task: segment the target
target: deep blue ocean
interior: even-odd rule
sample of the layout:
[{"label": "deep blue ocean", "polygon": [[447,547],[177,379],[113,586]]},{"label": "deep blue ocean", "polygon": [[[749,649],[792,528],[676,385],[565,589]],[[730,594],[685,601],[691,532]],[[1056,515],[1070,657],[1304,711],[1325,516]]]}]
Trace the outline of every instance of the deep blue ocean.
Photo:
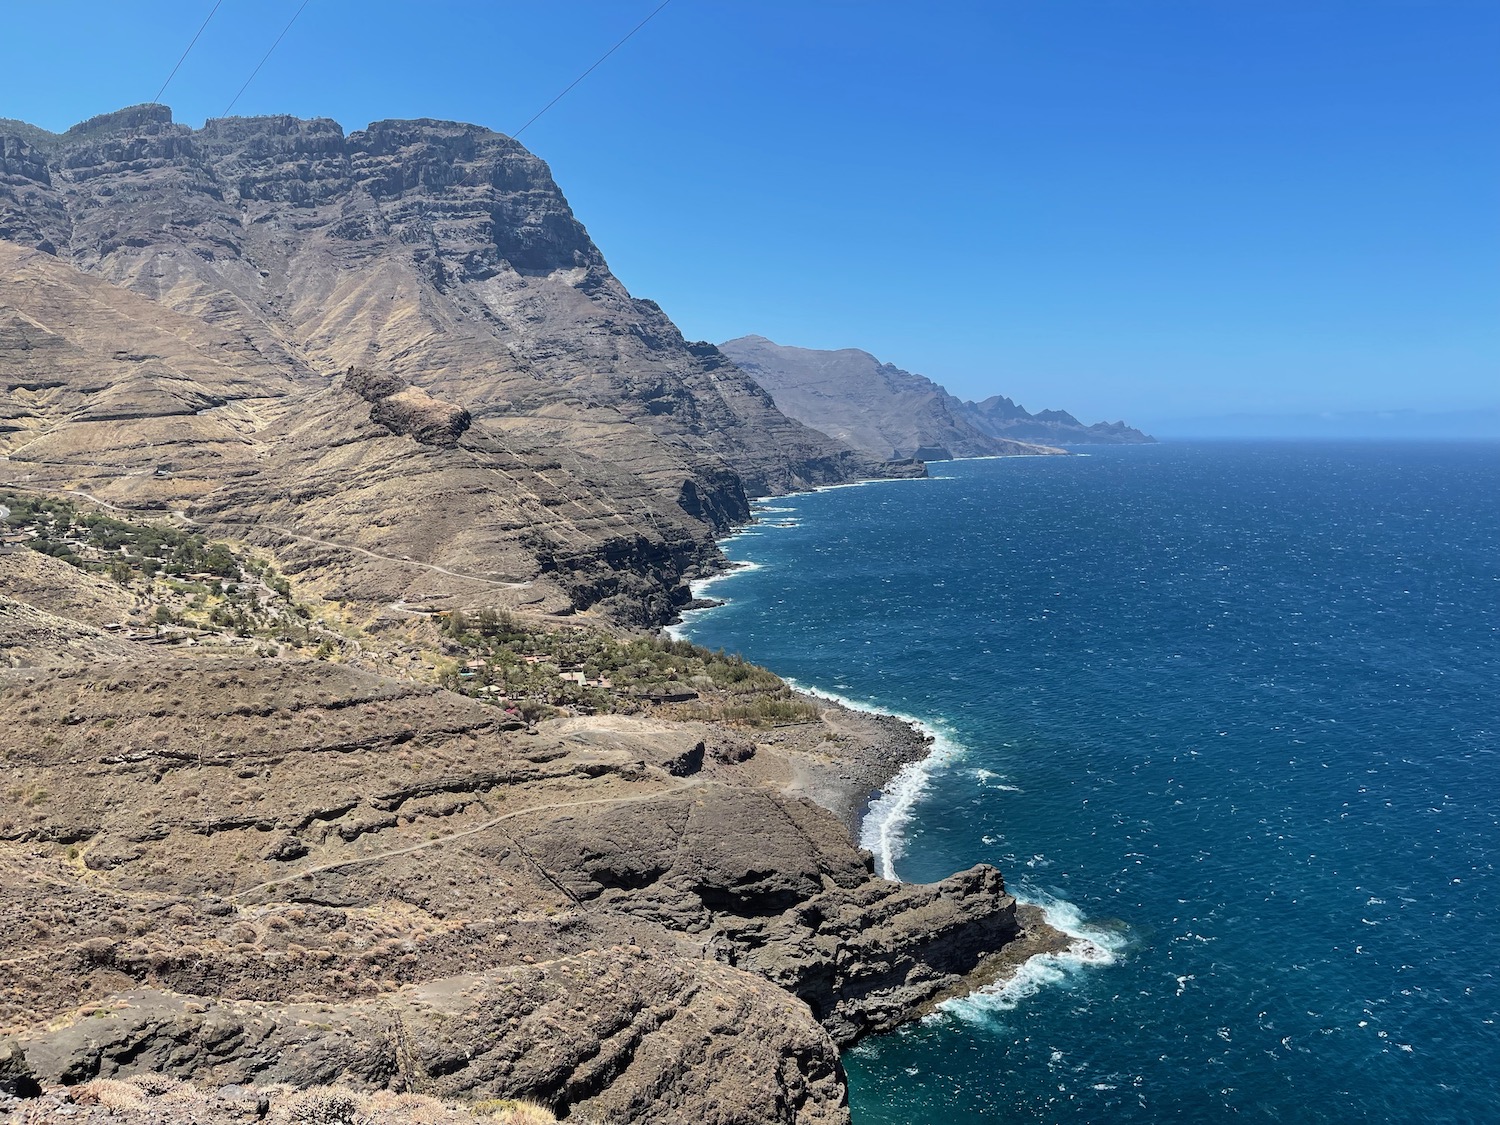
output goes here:
[{"label": "deep blue ocean", "polygon": [[1500,1122],[1500,884],[1500,445],[1202,443],[1089,450],[1086,456],[965,461],[931,466],[935,479],[841,488],[761,503],[759,523],[725,545],[731,558],[754,564],[707,587],[726,606],[690,615],[682,634],[766,664],[804,686],[921,720],[939,736],[935,758],[895,781],[865,822],[865,840],[903,880],[933,880],[982,860],[1000,866],[1017,896],[1040,904],[1078,940],[1071,955],[1034,962],[1006,989],[976,996],[846,1054],[856,1125],[992,1122]]}]

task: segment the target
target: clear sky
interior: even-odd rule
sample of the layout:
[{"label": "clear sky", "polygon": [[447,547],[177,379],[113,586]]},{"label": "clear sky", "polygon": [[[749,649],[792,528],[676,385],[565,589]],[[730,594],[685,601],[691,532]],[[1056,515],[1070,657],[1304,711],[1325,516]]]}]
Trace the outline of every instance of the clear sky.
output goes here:
[{"label": "clear sky", "polygon": [[[637,295],[657,299],[690,338],[723,339],[752,332],[804,347],[861,347],[972,398],[1005,392],[1031,408],[1066,407],[1088,420],[1122,417],[1148,425],[1216,414],[1471,408],[1500,406],[1500,1],[1484,0],[676,0],[522,136],[553,172],[615,271]],[[658,4],[659,0],[548,0],[544,3],[311,0],[234,111],[335,117],[349,131],[384,117],[450,117],[513,132]],[[213,4],[212,0],[6,2],[0,114],[59,130],[96,113],[151,99]],[[161,100],[193,126],[221,113],[302,0],[225,0]]]}]

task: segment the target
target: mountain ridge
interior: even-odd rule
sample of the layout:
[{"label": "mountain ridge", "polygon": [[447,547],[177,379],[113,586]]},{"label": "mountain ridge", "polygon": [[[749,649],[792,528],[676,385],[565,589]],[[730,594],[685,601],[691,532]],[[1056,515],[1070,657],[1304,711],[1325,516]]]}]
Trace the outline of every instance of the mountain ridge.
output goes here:
[{"label": "mountain ridge", "polygon": [[[277,116],[211,119],[199,130],[174,123],[168,106],[141,105],[100,115],[59,134],[0,126],[0,246],[6,246],[11,316],[0,327],[0,350],[43,382],[63,377],[38,367],[39,357],[106,353],[118,376],[89,392],[79,362],[70,367],[76,386],[21,388],[0,434],[0,455],[35,484],[76,482],[116,504],[193,509],[253,526],[279,495],[301,499],[270,514],[292,533],[439,564],[466,563],[468,528],[495,527],[493,549],[532,560],[504,568],[557,592],[574,611],[597,605],[624,622],[665,622],[688,597],[686,580],[722,562],[714,537],[750,516],[747,497],[919,468],[888,469],[780,413],[768,395],[711,345],[688,342],[654,302],[635,299],[613,275],[542,161],[512,139],[479,126],[431,119],[380,121],[348,134],[335,121]],[[326,411],[323,432],[295,422],[350,367],[390,376],[469,417],[447,451],[425,446],[406,455],[429,479],[421,490],[393,485],[376,508],[342,504],[351,487],[326,467],[357,445],[357,415]],[[216,334],[212,354],[224,383],[276,386],[276,396],[201,394],[188,411],[185,381],[154,357],[155,320],[176,318],[178,336]],[[91,393],[125,395],[146,404],[109,429],[80,405]],[[112,310],[108,338],[49,302],[65,292]],[[490,467],[487,502],[457,467],[479,448]],[[648,576],[644,585],[608,580],[609,560]],[[374,455],[340,461],[349,479],[377,469]],[[164,475],[143,451],[171,449]]]},{"label": "mountain ridge", "polygon": [[780,345],[763,336],[749,335],[724,342],[720,348],[767,391],[782,410],[801,421],[874,456],[893,458],[912,456],[930,460],[954,457],[1033,455],[1059,452],[1056,445],[1147,442],[1150,437],[1120,422],[1085,425],[1065,411],[1045,410],[1033,415],[1001,395],[977,403],[961,400],[927,377],[904,370],[858,348],[827,350]]}]

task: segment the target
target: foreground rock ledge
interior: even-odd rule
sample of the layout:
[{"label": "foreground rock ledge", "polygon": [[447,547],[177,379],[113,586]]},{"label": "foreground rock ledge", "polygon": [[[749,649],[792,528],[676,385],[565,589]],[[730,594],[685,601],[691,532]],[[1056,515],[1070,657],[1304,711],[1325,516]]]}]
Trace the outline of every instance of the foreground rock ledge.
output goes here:
[{"label": "foreground rock ledge", "polygon": [[835,814],[787,791],[815,748],[821,764],[853,740],[810,725],[803,746],[785,729],[772,741],[718,727],[608,716],[550,721],[535,735],[499,730],[493,709],[439,690],[330,664],[152,655],[0,675],[0,708],[13,719],[0,733],[12,797],[0,813],[0,905],[16,923],[0,931],[0,1032],[15,1036],[42,1086],[152,1073],[213,1085],[326,1084],[469,1099],[526,1097],[583,1122],[841,1122],[849,1119],[837,1048],[917,1015],[1018,934],[1017,908],[996,870],[980,866],[928,887],[879,880]]}]

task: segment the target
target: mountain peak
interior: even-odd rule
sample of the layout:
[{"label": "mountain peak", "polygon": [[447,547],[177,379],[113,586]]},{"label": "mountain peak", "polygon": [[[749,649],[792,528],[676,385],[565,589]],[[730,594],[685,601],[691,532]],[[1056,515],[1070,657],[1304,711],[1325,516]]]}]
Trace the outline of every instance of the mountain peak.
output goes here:
[{"label": "mountain peak", "polygon": [[1053,445],[1082,443],[1126,443],[1151,441],[1145,434],[1121,425],[1085,426],[1066,411],[1048,410],[1033,415],[1004,396],[992,396],[981,403],[961,402],[932,380],[882,361],[860,348],[821,350],[780,345],[762,336],[750,335],[722,343],[721,349],[776,399],[778,406],[791,416],[875,456],[888,458],[917,457],[926,460],[972,456],[1012,455],[1054,452]]}]

